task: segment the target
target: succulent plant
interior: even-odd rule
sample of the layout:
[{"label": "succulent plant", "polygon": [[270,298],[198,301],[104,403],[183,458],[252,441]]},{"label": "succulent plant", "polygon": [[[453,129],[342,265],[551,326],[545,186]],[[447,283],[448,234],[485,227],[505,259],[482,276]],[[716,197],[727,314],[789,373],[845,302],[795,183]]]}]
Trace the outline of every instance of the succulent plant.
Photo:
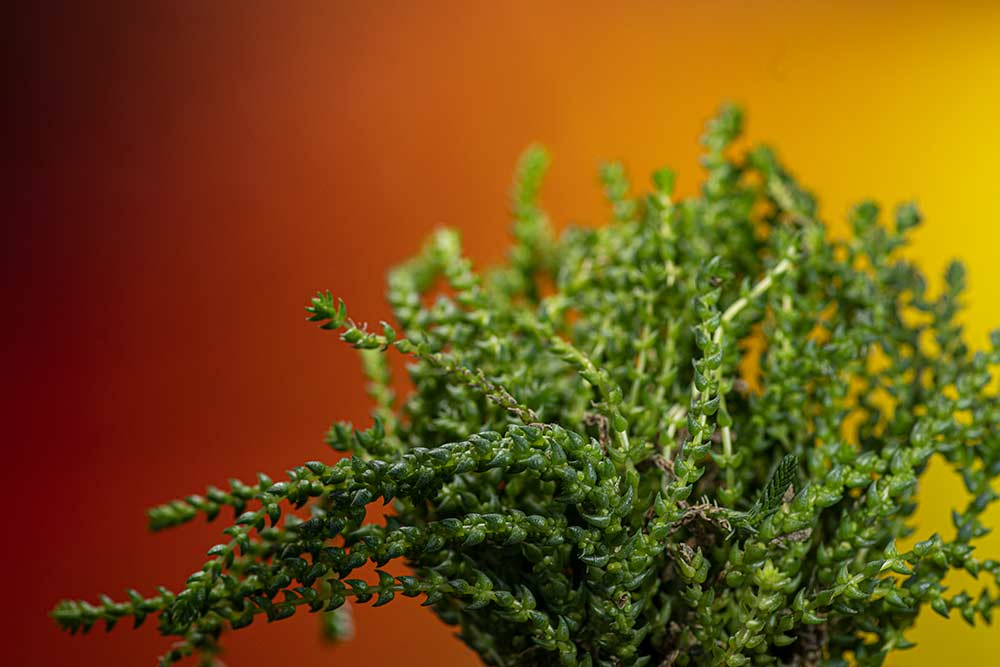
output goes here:
[{"label": "succulent plant", "polygon": [[[920,271],[899,252],[922,217],[911,203],[897,207],[893,224],[882,224],[875,203],[860,203],[850,214],[850,234],[836,236],[818,219],[816,203],[765,146],[737,151],[742,111],[725,105],[703,135],[705,178],[699,197],[675,199],[670,169],[653,173],[651,192],[636,197],[621,164],[606,164],[599,173],[614,219],[601,229],[570,228],[557,238],[537,201],[548,155],[534,146],[520,160],[512,195],[513,243],[506,263],[480,277],[462,254],[457,232],[439,230],[416,257],[389,273],[388,297],[396,321],[371,332],[348,317],[345,305],[327,292],[313,298],[307,317],[361,351],[375,409],[368,429],[335,423],[325,443],[349,457],[304,463],[275,483],[269,476],[169,502],[148,512],[154,531],[233,509],[235,520],[180,591],[58,604],[52,616],[70,632],[155,615],[162,633],[178,640],[160,661],[166,665],[197,653],[207,665],[217,660],[220,636],[260,620],[277,621],[302,612],[317,613],[332,636],[345,634],[347,603],[384,605],[398,596],[420,596],[489,666],[880,665],[890,652],[912,646],[905,635],[923,609],[989,622],[998,601],[989,587],[1000,578],[1000,563],[974,555],[974,543],[989,531],[979,517],[998,496],[991,483],[1000,473],[1000,400],[990,374],[1000,362],[1000,332],[986,351],[970,351],[957,321],[965,271],[953,262],[933,297]],[[970,496],[953,511],[954,534],[929,536],[906,550],[896,545],[911,535],[921,476],[936,455],[961,475]],[[385,355],[408,354],[411,393],[397,401]],[[980,591],[950,593],[941,581],[954,568],[985,580]],[[397,577],[378,568],[376,581],[358,578],[358,568],[403,560],[413,573]],[[374,503],[393,505],[383,520],[365,522]]]}]

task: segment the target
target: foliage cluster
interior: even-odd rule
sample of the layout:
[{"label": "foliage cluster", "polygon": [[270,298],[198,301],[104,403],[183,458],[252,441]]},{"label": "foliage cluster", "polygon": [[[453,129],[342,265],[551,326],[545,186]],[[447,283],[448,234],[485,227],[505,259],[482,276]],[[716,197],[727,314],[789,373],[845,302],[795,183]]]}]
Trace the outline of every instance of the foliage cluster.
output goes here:
[{"label": "foliage cluster", "polygon": [[[671,170],[657,171],[649,193],[636,197],[621,165],[608,163],[599,172],[614,218],[602,229],[571,228],[557,238],[537,200],[548,156],[534,147],[520,161],[512,197],[514,243],[506,264],[480,277],[463,255],[455,231],[436,232],[419,255],[390,273],[388,295],[397,324],[371,331],[349,319],[344,304],[325,292],[313,299],[308,317],[361,351],[374,405],[374,424],[363,430],[341,423],[331,427],[326,444],[351,456],[329,463],[310,461],[277,482],[266,476],[171,502],[148,512],[155,531],[233,508],[236,519],[181,591],[97,602],[64,601],[52,612],[59,625],[73,631],[156,615],[162,633],[180,639],[161,660],[165,665],[196,652],[212,663],[221,634],[263,619],[274,622],[304,611],[318,613],[332,636],[343,633],[347,601],[384,605],[398,596],[419,596],[491,666],[880,665],[889,652],[911,646],[905,635],[923,608],[987,623],[1000,600],[992,592],[1000,563],[974,555],[974,542],[988,531],[980,516],[998,497],[991,484],[1000,472],[1000,400],[990,378],[1000,360],[1000,333],[985,352],[968,349],[957,321],[965,274],[957,262],[947,269],[944,287],[932,297],[919,270],[898,252],[921,217],[913,205],[900,205],[891,224],[880,223],[878,206],[865,201],[850,213],[850,233],[837,239],[817,217],[816,203],[765,146],[737,151],[742,112],[728,105],[709,123],[703,138],[706,178],[698,197],[675,199]],[[904,551],[896,542],[911,535],[919,479],[936,455],[961,474],[970,497],[954,510],[954,534],[930,536]],[[411,394],[397,401],[385,356],[391,348],[410,356]],[[405,560],[413,574],[359,579],[359,567]],[[982,590],[950,592],[941,581],[954,568],[982,579]],[[381,522],[365,522],[373,503],[391,503],[394,511]],[[306,507],[307,520],[287,510]]]}]

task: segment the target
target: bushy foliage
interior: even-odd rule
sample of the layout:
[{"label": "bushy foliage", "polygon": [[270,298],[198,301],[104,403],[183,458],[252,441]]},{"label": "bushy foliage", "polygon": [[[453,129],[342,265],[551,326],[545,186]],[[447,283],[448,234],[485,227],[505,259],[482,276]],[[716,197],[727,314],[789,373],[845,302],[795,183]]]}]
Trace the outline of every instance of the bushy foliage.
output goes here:
[{"label": "bushy foliage", "polygon": [[[990,375],[1000,361],[1000,334],[989,351],[970,352],[956,321],[964,273],[959,263],[949,266],[941,292],[931,297],[922,274],[898,252],[921,217],[912,204],[898,207],[893,224],[880,224],[878,206],[866,201],[850,213],[850,234],[837,239],[817,217],[816,203],[765,146],[735,154],[742,113],[725,106],[703,136],[707,176],[699,197],[675,200],[670,170],[656,171],[651,192],[636,198],[620,164],[605,165],[600,175],[614,214],[611,225],[554,235],[537,199],[548,156],[532,147],[520,162],[512,199],[514,243],[507,263],[482,278],[473,271],[454,231],[438,231],[418,256],[390,273],[388,296],[397,323],[371,331],[349,319],[345,306],[326,292],[313,299],[308,318],[362,351],[374,404],[374,425],[362,431],[342,422],[331,427],[326,444],[351,456],[332,463],[307,462],[276,483],[267,476],[177,500],[148,512],[156,531],[233,508],[237,519],[182,589],[145,598],[132,590],[124,602],[61,602],[52,614],[61,626],[73,631],[156,614],[162,633],[180,639],[162,659],[164,665],[196,652],[212,663],[220,635],[263,618],[273,622],[303,611],[319,613],[332,636],[344,634],[346,603],[384,605],[398,596],[419,596],[491,666],[880,665],[890,651],[911,647],[904,634],[924,608],[988,622],[998,601],[990,591],[1000,564],[974,556],[973,543],[987,532],[979,516],[998,497],[990,483],[1000,472],[1000,401]],[[954,534],[930,536],[904,551],[896,542],[912,534],[919,479],[935,454],[961,474],[970,497],[954,511]],[[385,357],[391,348],[410,356],[411,394],[397,402]],[[949,593],[941,581],[954,568],[984,579],[982,591]],[[359,579],[358,568],[405,560],[413,574]],[[385,521],[364,522],[373,503],[393,503]],[[310,519],[286,512],[306,505]]]}]

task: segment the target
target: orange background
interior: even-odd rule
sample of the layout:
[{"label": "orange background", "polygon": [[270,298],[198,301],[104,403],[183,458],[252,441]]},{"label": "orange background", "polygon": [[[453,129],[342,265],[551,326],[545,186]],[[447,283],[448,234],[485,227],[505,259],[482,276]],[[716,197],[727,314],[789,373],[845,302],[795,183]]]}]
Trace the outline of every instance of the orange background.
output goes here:
[{"label": "orange background", "polygon": [[[217,523],[154,536],[145,532],[142,508],[228,478],[282,469],[326,454],[319,440],[331,419],[367,420],[358,359],[352,351],[303,321],[302,308],[313,291],[328,287],[348,301],[357,316],[375,321],[389,314],[382,298],[384,270],[413,252],[432,228],[443,223],[463,229],[468,252],[479,264],[501,260],[506,237],[505,196],[515,156],[532,139],[548,144],[555,164],[543,197],[555,220],[599,224],[606,216],[593,170],[601,158],[623,158],[640,182],[655,165],[677,167],[683,194],[699,183],[696,140],[704,120],[724,98],[747,104],[751,139],[772,141],[803,181],[820,193],[825,216],[839,221],[852,200],[871,195],[888,204],[916,196],[928,218],[911,251],[935,278],[949,257],[962,256],[972,270],[967,332],[977,346],[999,322],[1000,250],[1000,4],[951,2],[936,7],[907,3],[748,2],[612,4],[466,1],[458,3],[161,2],[21,8],[12,25],[14,190],[4,229],[4,401],[5,665],[149,665],[166,645],[152,627],[72,639],[55,632],[45,615],[57,598],[181,584],[219,534]],[[335,649],[320,645],[313,617],[255,626],[228,643],[229,665],[473,665],[476,661],[431,613],[406,600],[357,613],[357,640]],[[1000,647],[1000,634],[929,616],[914,634],[919,648],[893,657],[892,665],[980,664]],[[955,479],[935,470],[921,532],[949,531],[948,508],[962,491]]]}]

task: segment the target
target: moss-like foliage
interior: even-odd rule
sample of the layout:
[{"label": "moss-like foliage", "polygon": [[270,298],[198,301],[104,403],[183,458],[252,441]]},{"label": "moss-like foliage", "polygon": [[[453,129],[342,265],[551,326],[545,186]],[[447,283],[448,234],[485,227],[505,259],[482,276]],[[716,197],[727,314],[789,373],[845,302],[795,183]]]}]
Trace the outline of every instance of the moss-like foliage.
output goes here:
[{"label": "moss-like foliage", "polygon": [[[815,201],[764,146],[737,155],[731,144],[741,130],[741,111],[727,106],[709,123],[703,139],[707,177],[698,197],[676,200],[670,170],[655,172],[650,193],[635,197],[621,165],[605,165],[600,175],[614,214],[609,226],[553,234],[537,199],[548,156],[532,147],[520,162],[512,199],[514,243],[507,263],[483,277],[474,273],[454,231],[438,231],[418,256],[390,273],[388,295],[396,321],[371,332],[350,320],[344,305],[326,293],[313,299],[308,318],[362,351],[376,420],[366,431],[336,423],[326,442],[351,457],[304,464],[276,483],[267,476],[177,500],[149,511],[152,529],[164,529],[232,507],[237,519],[180,591],[97,603],[62,601],[52,613],[59,625],[73,631],[155,615],[163,634],[178,637],[163,665],[197,652],[208,665],[216,659],[219,636],[253,623],[315,611],[332,637],[350,632],[346,603],[384,605],[398,596],[419,596],[491,666],[880,665],[889,652],[911,646],[904,635],[924,608],[988,622],[998,600],[991,592],[1000,564],[975,556],[972,545],[987,532],[979,517],[998,496],[990,484],[1000,472],[1000,400],[990,375],[1000,361],[1000,334],[989,351],[970,352],[956,321],[964,273],[953,263],[938,294],[929,295],[922,273],[898,254],[921,215],[909,204],[897,208],[892,224],[881,224],[875,203],[855,207],[846,238],[834,238],[817,216]],[[961,474],[970,495],[955,508],[953,534],[930,536],[906,551],[896,545],[912,533],[919,479],[935,454]],[[411,394],[396,401],[385,357],[394,350],[410,356]],[[358,568],[405,560],[413,575],[359,579]],[[980,578],[982,590],[948,592],[941,580],[955,568]],[[365,523],[373,503],[391,503],[394,510],[384,521]],[[307,521],[286,512],[307,505]]]}]

